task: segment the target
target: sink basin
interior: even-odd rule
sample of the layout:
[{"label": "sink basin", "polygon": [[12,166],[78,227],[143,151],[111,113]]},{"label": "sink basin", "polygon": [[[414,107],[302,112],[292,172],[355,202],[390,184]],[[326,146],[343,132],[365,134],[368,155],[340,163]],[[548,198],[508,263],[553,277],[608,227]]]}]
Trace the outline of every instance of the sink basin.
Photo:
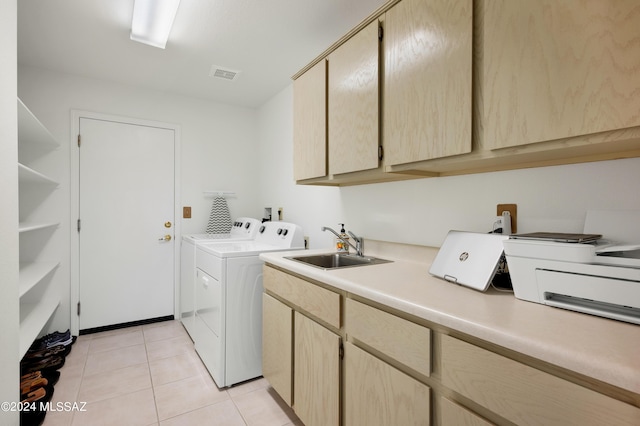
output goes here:
[{"label": "sink basin", "polygon": [[392,261],[379,258],[340,253],[334,253],[332,254],[309,255],[297,256],[290,256],[285,258],[323,269],[333,269],[351,267],[388,263]]}]

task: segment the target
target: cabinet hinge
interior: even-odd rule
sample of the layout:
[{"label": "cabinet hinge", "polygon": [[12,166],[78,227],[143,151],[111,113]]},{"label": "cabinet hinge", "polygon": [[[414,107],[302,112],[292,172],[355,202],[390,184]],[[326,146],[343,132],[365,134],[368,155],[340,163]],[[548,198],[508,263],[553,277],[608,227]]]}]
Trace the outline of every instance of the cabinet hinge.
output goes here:
[{"label": "cabinet hinge", "polygon": [[339,348],[339,359],[344,359],[344,347],[343,343],[340,343]]},{"label": "cabinet hinge", "polygon": [[82,146],[81,145],[81,135],[79,134],[78,133],[77,142],[78,147]]},{"label": "cabinet hinge", "polygon": [[383,159],[383,149],[382,145],[379,145],[378,150],[378,159],[381,160]]},{"label": "cabinet hinge", "polygon": [[77,315],[80,316],[81,310],[81,304],[79,301],[77,304]]},{"label": "cabinet hinge", "polygon": [[379,26],[378,31],[378,37],[381,42],[383,39],[383,30],[382,26]]},{"label": "cabinet hinge", "polygon": [[78,219],[77,222],[77,232],[80,232],[81,228],[81,219]]}]

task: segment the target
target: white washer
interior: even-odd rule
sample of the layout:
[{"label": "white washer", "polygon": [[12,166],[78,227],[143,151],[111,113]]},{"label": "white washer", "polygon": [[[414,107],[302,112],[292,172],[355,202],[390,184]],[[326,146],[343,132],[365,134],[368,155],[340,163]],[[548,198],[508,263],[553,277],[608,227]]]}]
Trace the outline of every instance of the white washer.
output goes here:
[{"label": "white washer", "polygon": [[258,219],[243,217],[239,217],[233,223],[230,232],[226,234],[198,234],[186,235],[182,237],[181,252],[180,293],[180,320],[193,339],[193,333],[195,317],[195,284],[196,276],[195,272],[196,250],[196,242],[253,240],[257,234],[261,223]]},{"label": "white washer", "polygon": [[263,262],[258,256],[264,252],[298,249],[304,249],[304,239],[302,230],[298,225],[282,222],[267,222],[262,224],[254,241],[197,243],[196,248],[196,285],[195,348],[212,376],[218,387],[224,388],[262,375],[262,292]]}]

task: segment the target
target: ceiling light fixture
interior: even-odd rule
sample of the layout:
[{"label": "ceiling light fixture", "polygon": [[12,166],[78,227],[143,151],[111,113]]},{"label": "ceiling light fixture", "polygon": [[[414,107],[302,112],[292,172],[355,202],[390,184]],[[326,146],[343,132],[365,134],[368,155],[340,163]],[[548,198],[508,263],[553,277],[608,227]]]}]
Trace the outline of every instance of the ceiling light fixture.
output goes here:
[{"label": "ceiling light fixture", "polygon": [[146,44],[163,49],[165,48],[178,8],[180,0],[135,0],[133,14],[130,36],[131,40]]}]

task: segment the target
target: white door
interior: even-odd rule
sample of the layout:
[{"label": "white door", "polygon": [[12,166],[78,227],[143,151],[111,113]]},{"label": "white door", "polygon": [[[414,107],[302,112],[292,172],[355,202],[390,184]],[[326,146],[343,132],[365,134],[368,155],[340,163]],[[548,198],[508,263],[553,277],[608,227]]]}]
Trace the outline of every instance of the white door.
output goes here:
[{"label": "white door", "polygon": [[79,214],[80,220],[79,245],[79,293],[80,307],[79,326],[81,330],[173,315],[174,309],[174,155],[175,131],[171,129],[81,117],[79,125],[81,140],[79,151]]}]

